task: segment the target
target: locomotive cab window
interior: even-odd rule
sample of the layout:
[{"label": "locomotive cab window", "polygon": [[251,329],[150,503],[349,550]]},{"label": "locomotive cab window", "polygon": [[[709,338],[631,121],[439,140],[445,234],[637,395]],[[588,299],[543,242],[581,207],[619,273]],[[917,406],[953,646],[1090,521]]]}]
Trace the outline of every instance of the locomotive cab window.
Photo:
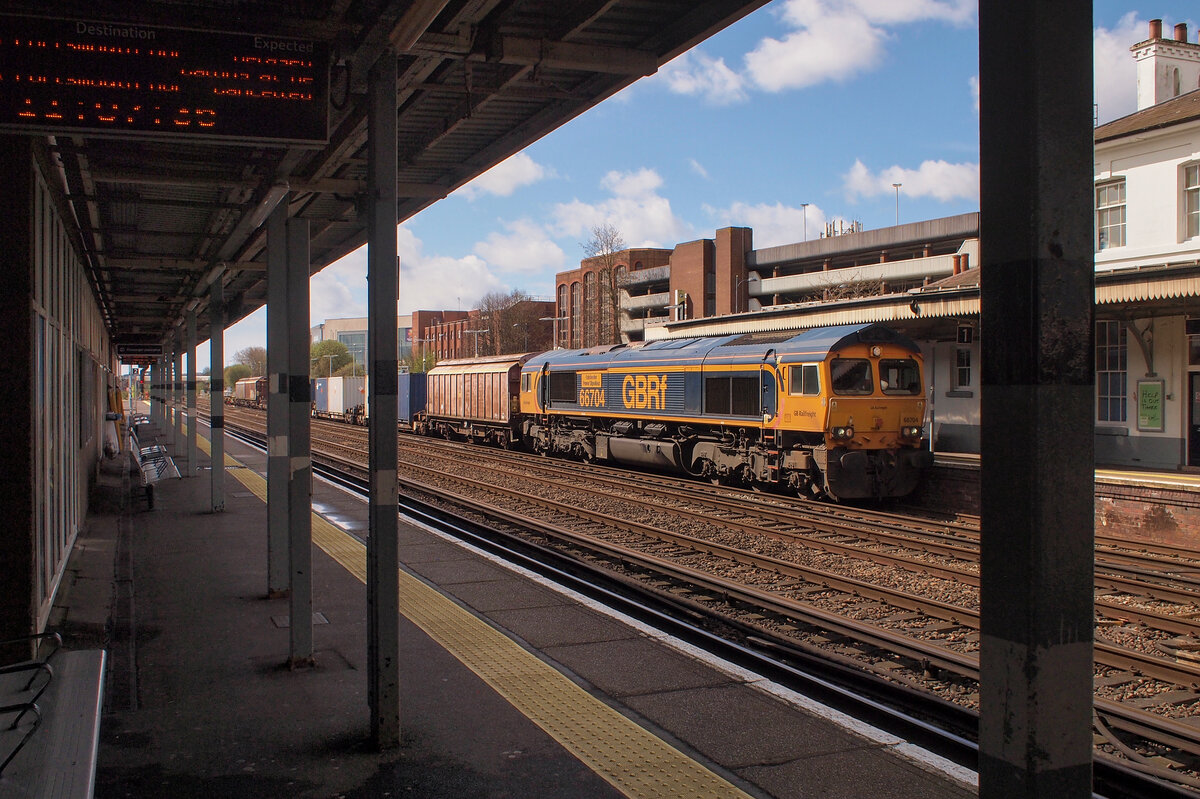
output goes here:
[{"label": "locomotive cab window", "polygon": [[919,368],[916,361],[912,359],[883,359],[879,361],[880,382],[883,393],[890,395],[920,395],[922,391]]},{"label": "locomotive cab window", "polygon": [[870,362],[866,359],[835,358],[830,364],[833,393],[841,395],[869,395],[873,393],[874,389],[871,366]]},{"label": "locomotive cab window", "polygon": [[530,390],[531,381],[531,377],[530,373],[524,373],[521,377],[521,389],[520,389],[522,393],[528,393]]},{"label": "locomotive cab window", "polygon": [[804,364],[806,365],[790,366],[789,371],[789,391],[790,395],[807,396],[816,396],[820,394],[819,370],[817,364]]}]

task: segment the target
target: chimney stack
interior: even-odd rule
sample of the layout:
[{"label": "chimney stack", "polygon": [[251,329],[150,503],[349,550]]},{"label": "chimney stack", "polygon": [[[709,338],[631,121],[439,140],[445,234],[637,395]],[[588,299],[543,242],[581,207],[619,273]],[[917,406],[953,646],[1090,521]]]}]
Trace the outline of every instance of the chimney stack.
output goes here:
[{"label": "chimney stack", "polygon": [[1153,19],[1149,21],[1149,32],[1148,39],[1154,40],[1162,38],[1162,19]]},{"label": "chimney stack", "polygon": [[1187,42],[1187,23],[1177,23],[1174,28],[1175,41],[1180,42]]}]

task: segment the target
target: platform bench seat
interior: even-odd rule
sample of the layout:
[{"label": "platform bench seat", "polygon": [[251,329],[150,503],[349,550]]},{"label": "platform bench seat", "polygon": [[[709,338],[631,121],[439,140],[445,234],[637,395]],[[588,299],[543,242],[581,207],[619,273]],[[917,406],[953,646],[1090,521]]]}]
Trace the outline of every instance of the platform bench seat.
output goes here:
[{"label": "platform bench seat", "polygon": [[93,796],[98,749],[106,654],[103,649],[57,651],[45,659],[27,661],[0,669],[0,796],[36,797],[40,799],[89,799]]},{"label": "platform bench seat", "polygon": [[166,448],[160,445],[153,445],[146,447],[134,447],[138,471],[140,477],[139,484],[144,490],[148,508],[154,508],[153,489],[154,483],[169,477],[177,478],[181,476],[176,464],[167,452]]}]

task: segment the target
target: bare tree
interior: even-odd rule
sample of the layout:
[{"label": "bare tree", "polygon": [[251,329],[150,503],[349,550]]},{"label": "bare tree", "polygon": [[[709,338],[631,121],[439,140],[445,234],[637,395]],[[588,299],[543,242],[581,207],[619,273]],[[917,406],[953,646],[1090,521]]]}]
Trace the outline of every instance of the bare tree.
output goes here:
[{"label": "bare tree", "polygon": [[619,320],[620,310],[620,288],[618,276],[619,255],[628,248],[619,231],[611,224],[606,222],[591,228],[591,239],[580,244],[587,258],[594,261],[597,268],[599,291],[599,307],[595,309],[600,319],[600,339],[605,342],[615,344],[620,342],[621,336]]},{"label": "bare tree", "polygon": [[241,364],[249,367],[251,376],[261,376],[266,375],[267,365],[267,352],[265,347],[257,346],[252,346],[241,349],[234,354],[233,359],[234,363]]},{"label": "bare tree", "polygon": [[507,293],[491,292],[479,300],[480,326],[488,332],[482,336],[480,351],[496,355],[510,353],[525,352],[532,337],[536,338],[538,314],[531,301],[530,295],[522,290],[515,289]]},{"label": "bare tree", "polygon": [[863,278],[857,270],[831,270],[823,274],[828,276],[812,289],[809,299],[830,302],[887,294],[887,283],[880,278]]}]

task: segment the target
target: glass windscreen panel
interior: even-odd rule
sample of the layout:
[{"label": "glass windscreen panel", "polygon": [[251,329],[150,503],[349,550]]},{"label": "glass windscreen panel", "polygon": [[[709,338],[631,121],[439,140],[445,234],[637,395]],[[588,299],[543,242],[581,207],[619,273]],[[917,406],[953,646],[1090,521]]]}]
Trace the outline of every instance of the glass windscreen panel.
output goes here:
[{"label": "glass windscreen panel", "polygon": [[914,359],[881,359],[879,363],[880,383],[883,393],[890,395],[918,395],[923,394],[919,366]]},{"label": "glass windscreen panel", "polygon": [[830,362],[832,390],[834,394],[843,395],[871,395],[874,390],[871,365],[868,359],[836,358]]}]

